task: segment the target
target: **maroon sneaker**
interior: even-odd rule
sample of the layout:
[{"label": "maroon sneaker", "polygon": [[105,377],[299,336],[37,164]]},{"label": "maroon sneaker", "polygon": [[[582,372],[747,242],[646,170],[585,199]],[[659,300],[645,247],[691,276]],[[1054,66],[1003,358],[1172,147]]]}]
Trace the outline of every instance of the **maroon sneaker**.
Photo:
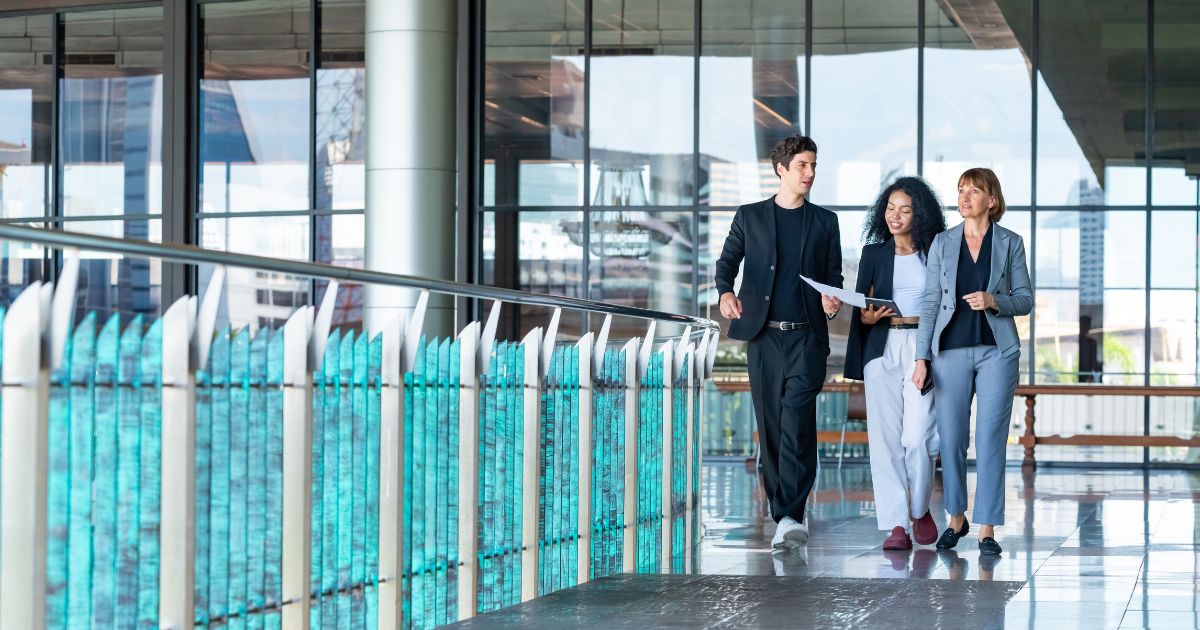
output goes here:
[{"label": "maroon sneaker", "polygon": [[938,539],[938,533],[937,526],[928,510],[924,516],[913,521],[913,535],[917,543],[923,545],[933,544]]},{"label": "maroon sneaker", "polygon": [[896,526],[885,540],[882,546],[883,550],[912,550],[912,541],[904,528],[900,526]]}]

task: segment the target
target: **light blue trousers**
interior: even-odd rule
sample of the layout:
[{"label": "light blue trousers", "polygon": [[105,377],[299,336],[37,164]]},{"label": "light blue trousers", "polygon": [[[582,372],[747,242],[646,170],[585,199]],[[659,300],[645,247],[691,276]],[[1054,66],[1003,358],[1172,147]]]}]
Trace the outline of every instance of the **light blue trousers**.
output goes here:
[{"label": "light blue trousers", "polygon": [[940,351],[932,362],[936,394],[934,413],[941,444],[944,509],[951,515],[965,513],[968,503],[966,488],[967,454],[970,436],[971,397],[976,397],[976,485],[974,511],[971,520],[978,524],[1002,525],[1004,521],[1006,444],[1016,386],[1019,378],[1019,352],[1005,358],[995,346],[974,346]]}]

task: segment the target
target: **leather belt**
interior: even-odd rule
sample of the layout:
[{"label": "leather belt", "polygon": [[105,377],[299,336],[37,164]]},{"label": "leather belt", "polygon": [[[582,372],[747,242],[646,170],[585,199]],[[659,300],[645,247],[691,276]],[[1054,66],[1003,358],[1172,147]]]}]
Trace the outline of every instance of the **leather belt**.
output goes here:
[{"label": "leather belt", "polygon": [[806,322],[789,322],[767,321],[767,327],[778,329],[784,331],[788,331],[800,329],[809,328],[810,324]]},{"label": "leather belt", "polygon": [[919,323],[895,322],[897,323],[890,323],[888,328],[895,329],[915,329],[919,328]]}]

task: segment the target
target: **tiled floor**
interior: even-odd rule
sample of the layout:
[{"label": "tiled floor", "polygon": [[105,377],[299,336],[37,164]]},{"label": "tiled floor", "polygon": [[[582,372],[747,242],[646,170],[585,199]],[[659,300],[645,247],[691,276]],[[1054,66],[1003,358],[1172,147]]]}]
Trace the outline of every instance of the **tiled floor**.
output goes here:
[{"label": "tiled floor", "polygon": [[[910,552],[883,552],[880,547],[885,532],[877,531],[868,469],[861,466],[823,469],[811,504],[809,545],[798,554],[771,553],[769,542],[775,525],[766,517],[755,477],[742,463],[706,465],[703,480],[705,537],[694,568],[698,576],[616,576],[477,619],[473,627],[552,627],[589,626],[685,627],[1032,628],[1200,628],[1200,473],[1177,471],[1134,471],[1045,468],[1034,473],[1010,466],[1007,476],[1007,523],[996,531],[1005,553],[998,559],[980,558],[973,533],[953,551],[936,552],[930,545]],[[940,491],[934,491],[935,519],[945,528]]]}]

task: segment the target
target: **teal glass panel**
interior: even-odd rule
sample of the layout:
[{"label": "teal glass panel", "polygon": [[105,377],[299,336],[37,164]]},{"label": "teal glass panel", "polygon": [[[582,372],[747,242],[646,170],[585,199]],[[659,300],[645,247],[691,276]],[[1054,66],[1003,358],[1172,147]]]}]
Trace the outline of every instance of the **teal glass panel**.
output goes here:
[{"label": "teal glass panel", "polygon": [[573,346],[560,346],[554,350],[542,395],[539,513],[540,520],[539,593],[544,594],[575,584],[577,577],[574,552],[577,538],[578,500],[578,349]]},{"label": "teal glass panel", "polygon": [[457,585],[454,579],[457,572],[457,472],[459,375],[458,342],[421,339],[415,364],[405,375],[405,543],[404,608],[411,627],[427,627],[450,623],[457,618]]},{"label": "teal glass panel", "polygon": [[520,524],[523,475],[522,458],[524,386],[524,346],[502,341],[496,344],[490,357],[487,374],[481,376],[480,431],[480,463],[481,535],[478,603],[480,611],[490,611],[520,603],[522,533]]},{"label": "teal glass panel", "polygon": [[[49,400],[47,467],[47,534],[46,579],[47,597],[45,607],[47,623],[52,626],[65,626],[70,620],[68,604],[71,553],[69,537],[71,522],[72,467],[71,452],[73,444],[71,409],[72,379],[72,366],[77,358],[86,361],[86,356],[77,356],[76,344],[83,345],[82,353],[86,353],[89,341],[79,337],[90,329],[94,334],[94,316],[78,327],[68,340],[61,365],[51,376]],[[91,484],[89,471],[87,483]]]},{"label": "teal glass panel", "polygon": [[226,328],[218,332],[210,349],[209,363],[210,401],[209,438],[210,448],[210,478],[209,529],[208,620],[223,618],[231,603],[230,593],[231,441],[230,415],[231,411],[230,387],[232,330]]},{"label": "teal glass panel", "polygon": [[351,400],[353,383],[352,379],[354,356],[355,336],[352,331],[346,331],[342,337],[339,351],[338,374],[337,440],[338,466],[336,476],[337,516],[335,540],[336,568],[334,587],[336,591],[332,599],[334,616],[329,627],[342,627],[350,618],[351,612],[350,601],[343,587],[351,584],[351,532],[353,500],[353,409]]},{"label": "teal glass panel", "polygon": [[377,334],[371,341],[368,352],[367,367],[367,386],[366,489],[365,550],[365,627],[372,627],[378,616],[378,586],[380,505],[379,501],[380,481],[380,448],[382,380],[381,376],[383,340],[382,334]]},{"label": "teal glass panel", "polygon": [[94,431],[95,435],[93,485],[94,491],[92,581],[93,592],[91,618],[93,627],[107,627],[113,625],[117,589],[116,585],[118,501],[118,354],[120,342],[119,316],[114,314],[108,318],[97,337],[96,350]]},{"label": "teal glass panel", "polygon": [[603,356],[602,369],[593,378],[593,413],[592,528],[592,556],[591,577],[596,578],[622,572],[623,564],[623,540],[625,525],[624,502],[625,421],[626,409],[625,364],[626,356],[624,351],[608,349]]},{"label": "teal glass panel", "polygon": [[439,582],[438,605],[441,624],[449,624],[457,619],[457,570],[458,566],[457,547],[458,506],[459,418],[461,375],[461,349],[459,340],[450,341],[443,341],[443,366],[439,399],[440,416],[438,425],[439,463],[438,473],[440,513],[438,568]]},{"label": "teal glass panel", "polygon": [[249,356],[250,334],[248,329],[244,328],[234,334],[230,348],[229,396],[230,400],[229,437],[229,599],[225,616],[230,626],[237,628],[244,627],[243,614],[247,607],[248,564],[249,546],[247,526],[248,489],[249,393]]},{"label": "teal glass panel", "polygon": [[[379,525],[379,441],[382,346],[382,337],[369,338],[350,331],[331,331],[326,346],[322,367],[313,374],[313,500],[311,552],[312,587],[311,624],[312,628],[359,628],[374,624],[377,612],[378,529]],[[268,559],[266,596],[269,603],[281,589],[271,584],[275,577]],[[268,379],[282,379],[282,356],[269,355],[279,365],[268,369]],[[282,425],[279,425],[278,452],[282,454]],[[275,458],[274,447],[268,447],[268,458]],[[268,474],[267,484],[277,484]],[[268,528],[268,541],[274,536]],[[268,617],[267,624],[278,624]]]},{"label": "teal glass panel", "polygon": [[[247,606],[250,610],[262,610],[266,602],[264,590],[266,550],[266,453],[268,416],[266,406],[266,375],[267,349],[271,333],[269,328],[261,328],[250,342],[248,382],[249,392],[247,438],[247,487],[246,491],[247,511]],[[247,627],[256,630],[263,628],[263,615],[259,613],[247,616]]]},{"label": "teal glass panel", "polygon": [[662,481],[664,368],[662,354],[655,352],[651,356],[638,393],[639,411],[637,455],[638,467],[637,481],[636,554],[635,569],[639,572],[657,573],[660,569],[659,562],[661,557]]},{"label": "teal glass panel", "polygon": [[479,463],[477,479],[480,521],[478,554],[476,560],[479,568],[476,607],[481,612],[489,612],[496,609],[495,594],[498,584],[496,567],[498,551],[497,546],[498,511],[496,506],[498,495],[496,486],[498,471],[495,464],[498,447],[495,398],[496,394],[497,354],[502,353],[506,342],[498,342],[486,359],[479,380],[479,418],[477,459]]},{"label": "teal glass panel", "polygon": [[508,358],[508,380],[510,384],[505,390],[505,406],[502,415],[511,446],[506,451],[506,477],[509,485],[505,498],[505,506],[508,529],[506,537],[513,551],[506,556],[504,580],[507,586],[506,601],[515,604],[521,600],[522,587],[523,507],[524,479],[523,475],[525,414],[524,395],[526,345],[522,344],[510,344]]},{"label": "teal glass panel", "polygon": [[159,540],[161,477],[161,407],[162,319],[152,324],[144,337],[141,350],[140,444],[138,549],[138,588],[137,609],[138,625],[144,627],[156,625],[158,616]]},{"label": "teal glass panel", "polygon": [[323,384],[322,391],[323,442],[322,505],[320,556],[320,567],[314,576],[320,576],[319,585],[313,599],[315,609],[311,618],[319,621],[317,627],[336,628],[336,602],[333,596],[337,591],[338,464],[339,460],[338,436],[339,420],[338,416],[340,380],[340,357],[342,346],[341,331],[336,330],[331,332],[327,341],[325,356],[321,368]]},{"label": "teal glass panel", "polygon": [[85,623],[91,619],[92,586],[93,492],[96,347],[96,313],[88,313],[72,334],[69,366],[64,362],[63,368],[70,371],[70,457],[69,528],[67,534],[69,563],[68,584],[68,619],[73,623]]},{"label": "teal glass panel", "polygon": [[353,449],[352,484],[353,489],[350,539],[351,551],[350,565],[351,583],[357,587],[351,591],[350,616],[343,625],[356,628],[365,622],[365,594],[361,588],[365,581],[366,491],[366,455],[367,365],[369,342],[366,334],[361,334],[356,338],[353,350],[352,381],[352,417]]},{"label": "teal glass panel", "polygon": [[118,353],[117,468],[117,510],[116,595],[112,627],[136,627],[138,619],[139,550],[141,466],[141,403],[143,395],[141,354],[145,331],[142,316],[135,316],[121,337]]},{"label": "teal glass panel", "polygon": [[418,371],[423,362],[423,353],[421,349],[424,343],[422,338],[415,353],[416,364],[403,374],[405,420],[403,429],[404,435],[404,470],[403,479],[404,489],[402,515],[402,538],[401,615],[407,625],[412,626],[413,614],[413,601],[416,585],[415,576],[416,556],[414,549],[412,532],[415,526],[415,511],[417,504],[414,494],[416,489],[415,477],[416,473],[415,458],[416,412]]},{"label": "teal glass panel", "polygon": [[430,624],[426,617],[427,610],[425,565],[426,561],[425,528],[430,519],[426,517],[425,488],[425,430],[427,388],[426,372],[430,363],[435,370],[436,354],[431,359],[429,349],[437,344],[422,338],[417,348],[411,376],[411,392],[410,405],[406,409],[406,420],[411,423],[410,439],[406,443],[406,466],[412,465],[405,483],[410,486],[406,495],[409,530],[407,540],[410,559],[410,600],[409,619],[412,626],[420,628]]},{"label": "teal glass panel", "polygon": [[211,345],[208,360],[196,373],[195,408],[195,496],[194,575],[193,604],[195,625],[207,626],[210,619],[209,610],[210,547],[211,543],[212,459],[212,398],[213,392],[211,372],[212,364]]},{"label": "teal glass panel", "polygon": [[321,368],[313,371],[312,446],[312,481],[311,488],[312,510],[310,524],[310,592],[312,596],[310,604],[310,626],[317,628],[321,619],[321,593],[323,589],[324,547],[325,499],[324,493],[326,462],[326,402],[329,386],[323,367],[331,361],[335,361],[341,332],[333,329],[327,339]]},{"label": "teal glass panel", "polygon": [[687,468],[687,430],[689,378],[690,360],[686,356],[682,363],[681,378],[676,379],[672,392],[672,456],[671,467],[672,493],[670,498],[671,512],[671,572],[682,573],[685,567],[685,547],[688,473]]},{"label": "teal glass panel", "polygon": [[268,420],[266,424],[266,537],[264,595],[268,610],[264,623],[266,630],[281,628],[282,584],[283,456],[283,401],[284,335],[282,329],[273,333],[268,344],[266,367],[267,390],[266,401]]},{"label": "teal glass panel", "polygon": [[435,338],[424,348],[425,360],[421,376],[420,399],[416,401],[420,432],[416,437],[419,448],[416,455],[419,466],[417,491],[420,499],[421,511],[414,519],[414,542],[421,553],[420,573],[414,578],[420,589],[421,598],[414,601],[414,624],[420,623],[420,627],[436,625],[438,621],[435,608],[437,581],[434,571],[436,552],[435,546],[437,525],[436,494],[436,424],[438,415],[437,404],[437,383],[439,375],[440,342]]}]

